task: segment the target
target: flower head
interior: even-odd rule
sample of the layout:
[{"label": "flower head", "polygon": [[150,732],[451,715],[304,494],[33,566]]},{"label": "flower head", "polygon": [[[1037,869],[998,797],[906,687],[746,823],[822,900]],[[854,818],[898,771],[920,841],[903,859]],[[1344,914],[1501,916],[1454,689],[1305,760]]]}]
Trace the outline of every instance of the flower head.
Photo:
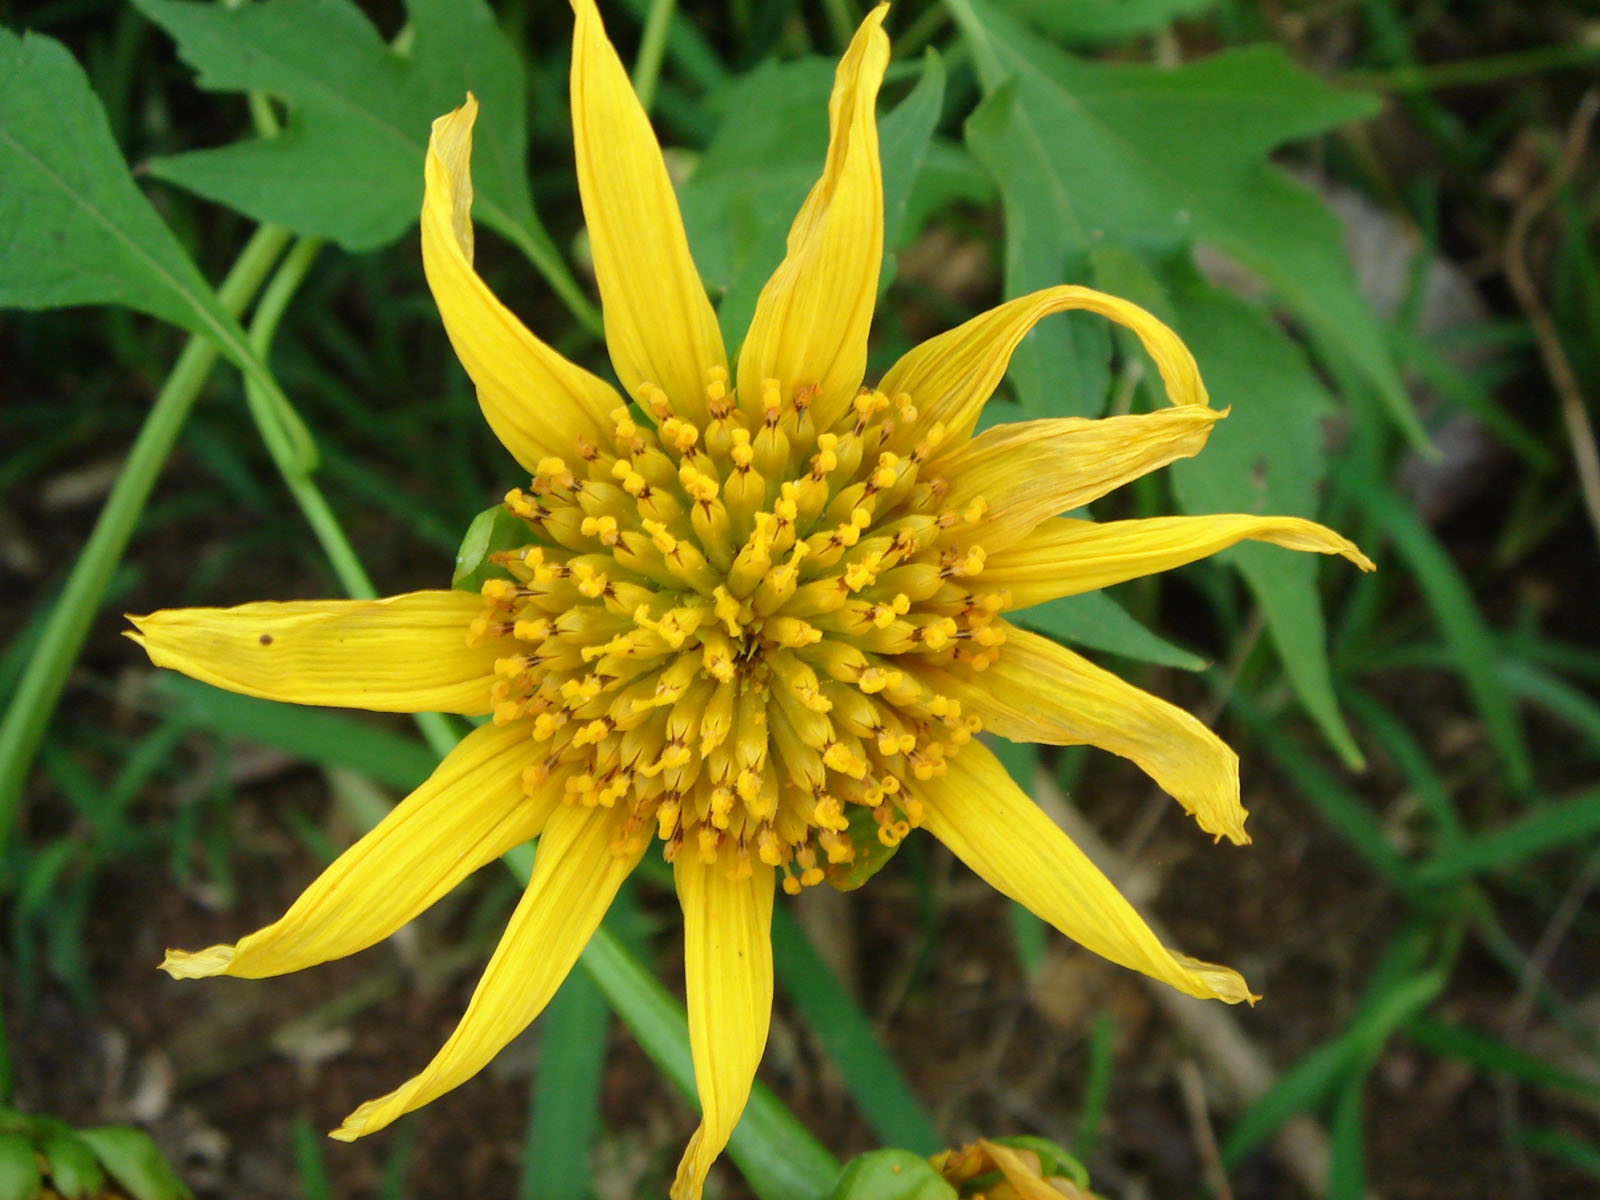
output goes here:
[{"label": "flower head", "polygon": [[[350,953],[381,940],[487,861],[538,835],[533,876],[456,1032],[421,1074],[352,1114],[334,1136],[350,1139],[379,1128],[469,1078],[538,1014],[573,964],[622,881],[655,840],[672,866],[684,913],[690,1038],[703,1115],[672,1192],[693,1197],[743,1109],[767,1035],[772,985],[769,921],[776,886],[795,892],[848,865],[868,837],[890,846],[922,825],[983,877],[1092,950],[1197,996],[1243,1001],[1250,992],[1236,972],[1167,951],[1109,883],[1017,787],[974,733],[1056,744],[1094,743],[1138,762],[1212,834],[1245,841],[1234,754],[1196,720],[1005,619],[1007,611],[1182,564],[1248,537],[1367,562],[1345,539],[1302,519],[1236,516],[1095,523],[1056,516],[1201,447],[1215,419],[1191,356],[1171,332],[1136,306],[1080,287],[1057,287],[1014,300],[912,350],[874,386],[862,386],[883,238],[875,101],[888,55],[883,6],[868,15],[836,71],[827,158],[733,362],[695,268],[656,140],[590,0],[577,0],[571,87],[578,174],[613,365],[627,396],[549,349],[503,307],[474,272],[469,163],[474,101],[435,121],[427,159],[421,242],[428,282],[491,428],[532,478],[504,498],[527,535],[480,594],[434,590],[387,598],[164,611],[134,621],[153,661],[229,689],[291,702],[489,716],[421,787],[307,889],[281,920],[233,945],[167,956],[172,975],[272,976]],[[1146,415],[1031,421],[972,433],[1019,340],[1047,313],[1086,308],[1130,327],[1157,363],[1172,406]]]}]

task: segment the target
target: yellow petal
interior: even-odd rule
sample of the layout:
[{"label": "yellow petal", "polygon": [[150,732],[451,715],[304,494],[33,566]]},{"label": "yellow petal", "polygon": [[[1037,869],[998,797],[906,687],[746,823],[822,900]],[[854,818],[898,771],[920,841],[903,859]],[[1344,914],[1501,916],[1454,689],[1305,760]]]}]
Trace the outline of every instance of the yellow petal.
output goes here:
[{"label": "yellow petal", "polygon": [[730,880],[722,864],[703,864],[687,849],[674,862],[676,887],[684,914],[686,990],[691,1050],[703,1118],[681,1160],[670,1193],[672,1200],[698,1200],[709,1167],[725,1146],[745,1106],[767,1038],[772,1005],[773,979],[770,927],[774,888],[774,869],[758,862],[749,878]]},{"label": "yellow petal", "polygon": [[918,785],[925,807],[923,824],[982,879],[1097,955],[1165,982],[1186,994],[1234,1003],[1253,998],[1243,978],[1229,968],[1206,963],[1165,949],[1130,904],[1054,822],[1016,786],[994,755],[975,740],[950,759],[947,774]]},{"label": "yellow petal", "polygon": [[676,411],[700,425],[707,419],[707,368],[727,368],[718,322],[693,262],[673,188],[648,119],[606,34],[592,0],[573,0],[576,15],[571,72],[572,116],[578,180],[603,307],[607,346],[622,386],[636,398],[645,381],[662,387]]},{"label": "yellow petal", "polygon": [[1095,419],[1065,418],[1008,423],[991,429],[928,465],[925,475],[939,474],[952,483],[946,506],[959,512],[981,497],[988,513],[976,537],[990,554],[1017,541],[1045,519],[1088,503],[1116,488],[1178,459],[1196,454],[1204,445],[1215,421],[1226,414],[1200,405],[1183,405],[1147,413]]},{"label": "yellow petal", "polygon": [[295,703],[403,712],[435,711],[477,715],[489,712],[494,660],[506,651],[494,638],[469,648],[467,627],[483,608],[483,600],[474,594],[449,589],[408,593],[379,600],[343,600],[247,603],[236,607],[173,609],[129,618],[139,632],[126,635],[144,647],[155,665],[175,669],[214,686],[266,699]]},{"label": "yellow petal", "polygon": [[1007,302],[913,348],[886,373],[878,387],[892,397],[908,393],[919,415],[899,437],[905,445],[914,445],[934,422],[943,422],[952,446],[969,436],[983,407],[1004,374],[1017,345],[1039,320],[1050,314],[1070,310],[1088,310],[1124,325],[1136,334],[1158,367],[1169,399],[1175,404],[1207,405],[1207,394],[1192,356],[1174,332],[1143,309],[1122,299],[1084,287],[1065,285],[1041,290]]},{"label": "yellow petal", "polygon": [[430,778],[319,876],[280,920],[230,946],[216,946],[194,953],[169,950],[162,967],[176,979],[224,974],[253,979],[282,974],[351,954],[379,942],[419,914],[479,867],[536,835],[563,793],[561,783],[546,784],[535,797],[523,794],[522,771],[536,753],[528,721],[503,726],[485,725],[470,734],[444,758]]},{"label": "yellow petal", "polygon": [[936,690],[949,689],[968,711],[980,717],[986,730],[1013,741],[1063,745],[1089,744],[1132,760],[1187,810],[1205,832],[1241,844],[1248,842],[1240,796],[1237,756],[1217,735],[1188,713],[1133,686],[1052,641],[1002,622],[1007,639],[997,661],[985,671],[970,675],[940,674]]},{"label": "yellow petal", "polygon": [[1023,608],[1063,596],[1075,595],[1185,565],[1250,538],[1295,550],[1342,555],[1366,571],[1375,568],[1351,541],[1318,524],[1295,517],[1258,517],[1246,515],[1211,515],[1188,517],[1169,517],[1101,523],[1065,518],[1046,521],[1016,543],[987,557],[982,576],[984,586],[1010,591],[1009,608]]},{"label": "yellow petal", "polygon": [[471,222],[472,188],[470,176],[471,136],[478,105],[470,94],[465,105],[434,121],[425,164],[425,194],[421,217],[422,256],[426,276],[457,357],[475,384],[484,416],[499,440],[530,473],[545,456],[572,457],[577,436],[596,441],[613,427],[608,415],[623,402],[611,386],[561,356],[530,333],[517,317],[501,304],[473,269],[474,235]]},{"label": "yellow petal", "polygon": [[569,972],[612,901],[618,887],[642,855],[642,848],[620,857],[611,851],[621,825],[615,812],[606,809],[558,804],[550,815],[540,841],[530,881],[454,1033],[424,1070],[392,1093],[360,1105],[331,1136],[348,1142],[384,1127],[402,1115],[424,1105],[473,1076],[539,1014]]},{"label": "yellow petal", "polygon": [[822,175],[809,193],[789,232],[786,257],[762,290],[738,362],[739,404],[748,415],[761,414],[763,382],[776,381],[785,404],[799,391],[816,389],[812,403],[816,429],[826,429],[852,402],[864,375],[868,336],[882,256],[883,204],[875,109],[876,96],[889,56],[889,42],[881,27],[888,5],[880,5],[867,15],[838,66],[829,107],[830,143]]}]

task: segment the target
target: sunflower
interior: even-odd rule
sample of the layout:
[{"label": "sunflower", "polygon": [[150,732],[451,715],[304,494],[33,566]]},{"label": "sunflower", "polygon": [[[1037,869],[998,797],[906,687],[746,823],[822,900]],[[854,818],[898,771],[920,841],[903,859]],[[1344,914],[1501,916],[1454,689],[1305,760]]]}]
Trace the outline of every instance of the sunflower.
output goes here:
[{"label": "sunflower", "polygon": [[[1192,357],[1173,333],[1135,305],[1081,287],[1059,286],[1013,300],[911,350],[873,386],[862,386],[884,237],[875,102],[889,53],[882,6],[867,16],[838,66],[829,106],[830,148],[734,361],[695,268],[657,141],[590,0],[577,0],[570,92],[577,168],[612,364],[626,396],[535,338],[474,273],[469,166],[474,99],[432,125],[420,231],[427,281],[490,427],[531,478],[503,502],[526,536],[480,591],[426,590],[375,601],[310,601],[162,611],[132,620],[152,661],[229,690],[294,703],[486,716],[421,786],[311,884],[282,919],[234,944],[166,956],[172,976],[273,976],[353,953],[388,936],[480,866],[538,836],[533,874],[454,1034],[418,1076],[353,1112],[333,1136],[349,1140],[381,1128],[470,1078],[539,1013],[572,966],[627,874],[658,839],[683,906],[689,1036],[703,1118],[680,1164],[672,1196],[695,1198],[744,1107],[768,1033],[772,994],[770,915],[777,887],[792,893],[845,869],[864,847],[926,828],[985,880],[1094,952],[1199,997],[1251,999],[1239,974],[1165,949],[1111,884],[1015,784],[976,734],[1104,748],[1137,762],[1211,834],[1245,842],[1235,755],[1196,719],[1005,619],[1007,611],[1181,565],[1247,538],[1369,562],[1345,539],[1304,519],[1229,515],[1099,523],[1058,516],[1202,447],[1215,420]],[[1100,420],[1038,420],[973,431],[1018,342],[1046,314],[1084,308],[1129,327],[1158,365],[1170,407]]]}]

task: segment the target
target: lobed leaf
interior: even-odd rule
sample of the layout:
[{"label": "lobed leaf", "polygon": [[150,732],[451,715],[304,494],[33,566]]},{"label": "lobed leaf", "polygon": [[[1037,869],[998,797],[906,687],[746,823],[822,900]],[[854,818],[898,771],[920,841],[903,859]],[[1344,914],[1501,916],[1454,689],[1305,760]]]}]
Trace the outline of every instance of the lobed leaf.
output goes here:
[{"label": "lobed leaf", "polygon": [[351,252],[371,249],[395,240],[417,219],[422,195],[424,155],[432,120],[461,105],[470,89],[482,104],[473,157],[476,216],[535,254],[559,259],[533,208],[524,160],[527,135],[522,62],[482,0],[408,0],[411,35],[407,54],[393,49],[350,0],[278,0],[235,6],[175,0],[135,0],[139,9],[175,39],[182,58],[199,72],[198,85],[210,91],[262,91],[285,102],[290,114],[280,134],[153,160],[151,173],[258,219],[336,241]]},{"label": "lobed leaf", "polygon": [[112,135],[103,109],[81,67],[58,41],[32,32],[22,36],[0,29],[0,155],[0,307],[38,309],[87,304],[116,304],[139,310],[209,338],[236,362],[245,355],[243,335],[179,243],[135,184]]}]

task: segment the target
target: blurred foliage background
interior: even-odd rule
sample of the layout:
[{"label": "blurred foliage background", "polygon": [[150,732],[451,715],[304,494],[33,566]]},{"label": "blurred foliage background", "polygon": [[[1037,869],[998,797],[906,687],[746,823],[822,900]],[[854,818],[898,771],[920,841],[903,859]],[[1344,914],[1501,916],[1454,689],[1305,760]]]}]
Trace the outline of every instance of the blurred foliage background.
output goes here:
[{"label": "blurred foliage background", "polygon": [[[1009,751],[1008,766],[1187,951],[1241,967],[1266,1000],[1244,1013],[1192,1004],[1080,954],[916,839],[860,893],[779,905],[779,1011],[762,1076],[834,1156],[892,1144],[923,1154],[985,1134],[1040,1133],[1080,1157],[1105,1196],[1600,1196],[1600,699],[1600,477],[1591,425],[1600,382],[1600,191],[1593,137],[1600,14],[1577,0],[902,0],[888,18],[896,51],[880,106],[891,253],[869,378],[910,346],[1004,297],[1058,282],[1084,282],[1137,300],[1181,331],[1228,418],[1203,455],[1097,505],[1096,516],[1235,511],[1314,515],[1355,538],[1380,565],[1375,576],[1263,547],[1024,614],[1025,624],[1089,650],[1216,725],[1241,753],[1255,845],[1214,849],[1129,765],[1093,752]],[[442,586],[469,520],[520,480],[480,419],[422,280],[414,230],[428,120],[477,92],[479,270],[534,330],[605,375],[564,107],[570,14],[558,3],[116,0],[0,1],[0,25],[56,38],[72,57],[0,34],[0,306],[0,331],[1,876],[8,1105],[69,1123],[140,1125],[200,1196],[661,1196],[692,1113],[581,975],[491,1071],[382,1136],[348,1148],[317,1136],[349,1108],[409,1074],[454,1021],[517,885],[492,871],[359,960],[268,983],[176,985],[153,970],[163,944],[206,945],[269,921],[338,848],[429,769],[450,729],[254,703],[154,673],[119,635],[121,611],[325,595]],[[862,13],[859,0],[615,0],[603,13],[669,147],[694,251],[734,345],[824,149],[831,63]],[[986,420],[1123,411],[1152,403],[1150,365],[1093,317],[1054,317],[1021,347]],[[606,923],[617,942],[675,982],[679,955],[671,895],[644,877]],[[777,1194],[745,1160],[717,1175],[721,1195]]]}]

